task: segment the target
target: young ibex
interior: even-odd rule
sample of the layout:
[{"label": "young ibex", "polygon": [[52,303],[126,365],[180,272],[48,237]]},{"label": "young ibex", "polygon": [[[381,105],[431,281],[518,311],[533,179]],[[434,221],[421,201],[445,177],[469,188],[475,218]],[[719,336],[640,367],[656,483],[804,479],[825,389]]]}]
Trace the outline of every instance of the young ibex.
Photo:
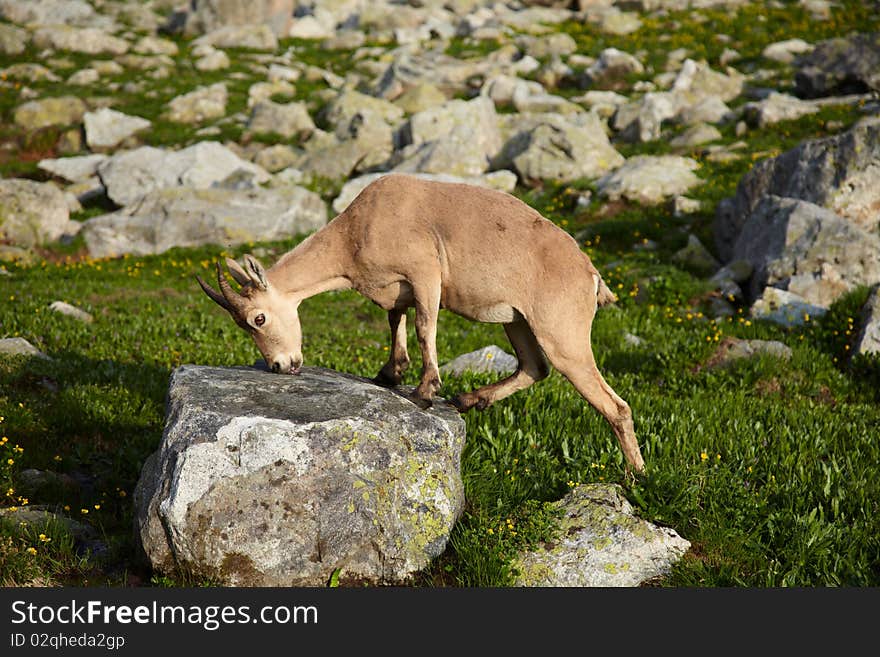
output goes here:
[{"label": "young ibex", "polygon": [[475,321],[502,323],[519,361],[516,373],[498,382],[457,396],[452,402],[462,413],[474,407],[482,409],[546,377],[549,372],[545,356],[610,423],[630,466],[642,472],[644,463],[636,440],[630,406],[607,385],[597,368],[591,348],[591,324],[597,308],[616,299],[574,239],[523,202],[508,194],[469,185],[431,182],[404,175],[386,175],[367,186],[351,204],[324,228],[310,236],[267,270],[253,257],[245,255],[245,267],[227,258],[230,274],[242,287],[240,294],[233,291],[217,262],[219,293],[196,277],[207,295],[230,313],[236,323],[251,334],[272,372],[298,374],[303,361],[298,306],[302,300],[329,290],[353,288],[387,311],[391,332],[390,356],[375,379],[379,384],[398,385],[410,361],[407,351],[406,309],[415,306],[415,326],[422,359],[421,379],[412,399],[426,409],[441,386],[435,342],[438,314],[441,307]]}]

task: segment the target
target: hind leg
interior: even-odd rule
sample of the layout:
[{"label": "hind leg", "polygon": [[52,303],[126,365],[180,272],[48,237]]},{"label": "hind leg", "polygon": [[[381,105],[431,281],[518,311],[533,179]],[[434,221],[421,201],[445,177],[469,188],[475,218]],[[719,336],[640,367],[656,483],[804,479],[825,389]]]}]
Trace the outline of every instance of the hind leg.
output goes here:
[{"label": "hind leg", "polygon": [[492,404],[547,377],[549,373],[549,368],[536,339],[532,331],[526,322],[520,321],[504,324],[504,329],[516,353],[518,360],[518,368],[512,375],[494,384],[488,385],[471,392],[458,395],[451,403],[462,413],[475,407],[479,410],[483,410]]},{"label": "hind leg", "polygon": [[[589,341],[589,329],[585,333],[570,335],[553,335],[541,338],[541,344],[550,361],[574,386],[583,397],[600,413],[604,416],[613,429],[628,464],[637,472],[644,472],[644,462],[635,436],[632,413],[628,404],[619,396],[603,378],[596,365]],[[580,325],[589,326],[588,322]]]},{"label": "hind leg", "polygon": [[395,309],[388,311],[388,318],[391,335],[391,341],[389,359],[373,380],[379,385],[394,386],[400,384],[404,373],[410,364],[410,360],[407,349],[406,308]]}]

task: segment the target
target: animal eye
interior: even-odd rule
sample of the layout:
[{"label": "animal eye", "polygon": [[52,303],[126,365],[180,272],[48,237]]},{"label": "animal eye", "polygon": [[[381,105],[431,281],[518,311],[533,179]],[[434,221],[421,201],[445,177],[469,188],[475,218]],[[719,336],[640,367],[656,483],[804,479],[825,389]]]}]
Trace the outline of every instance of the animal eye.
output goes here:
[{"label": "animal eye", "polygon": [[254,324],[259,327],[263,325],[265,322],[265,318],[264,314],[258,314],[254,319]]}]

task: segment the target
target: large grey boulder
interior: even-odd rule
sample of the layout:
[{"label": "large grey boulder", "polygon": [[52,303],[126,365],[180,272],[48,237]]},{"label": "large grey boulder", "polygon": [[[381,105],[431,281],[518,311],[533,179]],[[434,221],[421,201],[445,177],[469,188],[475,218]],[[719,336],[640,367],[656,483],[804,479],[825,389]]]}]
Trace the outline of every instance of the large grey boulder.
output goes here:
[{"label": "large grey boulder", "polygon": [[521,586],[542,587],[634,587],[654,578],[666,575],[691,546],[672,529],[657,526],[637,517],[619,485],[609,484],[584,484],[576,487],[555,505],[561,514],[558,531],[558,538],[534,550],[519,554],[512,565],[518,571],[517,584]]},{"label": "large grey boulder", "polygon": [[513,373],[518,368],[518,361],[516,357],[506,352],[496,345],[489,345],[478,350],[460,355],[440,367],[440,374],[460,376],[465,373],[490,373],[505,375]]},{"label": "large grey boulder", "polygon": [[834,38],[818,43],[812,51],[800,58],[798,63],[799,69],[795,76],[796,93],[800,96],[810,98],[876,91],[880,91],[880,32],[869,34],[855,34],[848,37]]},{"label": "large grey boulder", "polygon": [[628,159],[621,167],[599,179],[597,186],[602,196],[613,201],[623,198],[644,204],[655,205],[671,197],[684,194],[692,188],[703,182],[694,172],[699,166],[698,162],[690,158],[667,155],[663,156],[636,156]]},{"label": "large grey boulder", "polygon": [[320,368],[304,367],[300,376],[282,376],[247,367],[226,368],[183,365],[172,372],[168,393],[165,430],[158,451],[147,459],[134,495],[137,537],[155,570],[171,573],[177,568],[218,577],[228,586],[324,586],[336,571],[341,582],[388,584],[402,582],[443,552],[451,529],[463,509],[464,495],[459,462],[465,437],[464,423],[453,408],[439,400],[425,412],[395,391],[378,387],[362,379]]},{"label": "large grey boulder", "polygon": [[749,291],[752,298],[758,297],[767,285],[796,293],[811,304],[827,308],[840,296],[859,285],[880,283],[880,238],[843,219],[829,210],[808,202],[770,195],[761,200],[748,217],[733,248],[732,257],[748,261],[754,268]]},{"label": "large grey boulder", "polygon": [[231,245],[253,241],[278,240],[313,231],[323,226],[327,220],[327,209],[322,199],[315,193],[300,187],[290,185],[267,189],[259,188],[240,190],[219,188],[199,189],[176,187],[154,190],[136,202],[116,212],[92,218],[85,222],[82,232],[90,254],[94,257],[118,256],[127,253],[140,255],[161,253],[173,247],[190,247],[207,244]]},{"label": "large grey boulder", "polygon": [[104,161],[98,167],[98,173],[107,191],[108,197],[119,205],[124,206],[133,203],[151,191],[172,187],[183,186],[195,189],[204,189],[225,179],[238,170],[252,175],[255,183],[267,182],[270,178],[269,173],[251,162],[243,160],[230,150],[218,142],[204,141],[177,151],[169,151],[148,146],[139,147],[133,150],[119,153]]},{"label": "large grey boulder", "polygon": [[69,221],[69,212],[68,205],[63,193],[52,183],[41,183],[24,179],[0,179],[0,242],[6,241],[14,245],[28,247],[55,241],[65,234]]},{"label": "large grey boulder", "polygon": [[588,113],[565,115],[551,113],[513,116],[511,125],[507,129],[509,136],[500,154],[494,163],[494,167],[513,168],[524,181],[552,180],[562,182],[569,182],[583,178],[596,178],[621,165],[625,159],[611,145],[602,123],[595,115]]},{"label": "large grey boulder", "polygon": [[805,141],[798,146],[776,157],[758,162],[740,181],[735,196],[719,203],[714,224],[714,234],[719,253],[725,261],[730,259],[734,245],[755,206],[765,197],[769,195],[799,199],[825,207],[868,232],[875,232],[880,224],[880,167],[877,163],[880,158],[880,116],[860,120],[847,132],[822,139]]}]

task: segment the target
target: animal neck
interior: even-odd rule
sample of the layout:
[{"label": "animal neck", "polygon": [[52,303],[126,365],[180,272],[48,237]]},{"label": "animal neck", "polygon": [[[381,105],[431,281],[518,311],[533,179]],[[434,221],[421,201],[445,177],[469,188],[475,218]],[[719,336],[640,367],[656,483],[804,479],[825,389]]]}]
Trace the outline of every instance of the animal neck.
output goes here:
[{"label": "animal neck", "polygon": [[351,288],[351,282],[346,275],[347,265],[344,255],[347,253],[336,237],[335,232],[324,229],[310,236],[296,247],[284,255],[267,273],[271,285],[298,302],[326,291]]}]

